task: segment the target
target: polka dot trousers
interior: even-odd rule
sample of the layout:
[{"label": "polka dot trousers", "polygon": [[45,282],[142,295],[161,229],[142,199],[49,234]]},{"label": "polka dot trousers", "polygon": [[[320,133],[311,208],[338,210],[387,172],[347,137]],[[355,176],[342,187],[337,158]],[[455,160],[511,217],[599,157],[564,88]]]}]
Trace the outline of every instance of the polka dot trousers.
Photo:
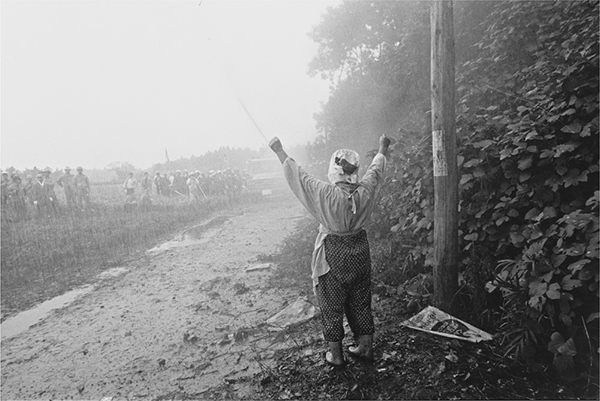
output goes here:
[{"label": "polka dot trousers", "polygon": [[330,267],[330,271],[318,279],[317,294],[320,305],[324,337],[326,341],[333,342],[341,341],[344,337],[343,318],[345,314],[354,336],[374,334],[374,325],[371,310],[371,264],[369,246],[366,233],[363,229],[359,234],[348,236],[328,235],[325,240],[325,249],[326,259]]}]

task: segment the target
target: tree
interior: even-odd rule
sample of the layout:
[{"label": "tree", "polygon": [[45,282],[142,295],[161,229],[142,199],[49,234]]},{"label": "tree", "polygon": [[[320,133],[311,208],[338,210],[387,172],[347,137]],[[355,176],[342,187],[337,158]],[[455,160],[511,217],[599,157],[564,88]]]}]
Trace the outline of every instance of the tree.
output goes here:
[{"label": "tree", "polygon": [[124,181],[127,177],[129,173],[135,173],[138,169],[128,162],[114,162],[105,167],[110,170],[115,171],[120,181]]}]

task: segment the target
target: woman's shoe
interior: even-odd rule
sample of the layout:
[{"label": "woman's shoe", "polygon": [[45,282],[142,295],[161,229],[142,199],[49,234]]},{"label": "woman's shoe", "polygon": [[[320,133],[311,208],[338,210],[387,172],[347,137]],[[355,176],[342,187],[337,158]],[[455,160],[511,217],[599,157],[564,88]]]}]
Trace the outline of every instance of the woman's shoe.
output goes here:
[{"label": "woman's shoe", "polygon": [[333,367],[337,369],[342,369],[345,367],[346,363],[345,359],[341,364],[335,363],[333,361],[333,354],[329,351],[328,350],[325,354],[325,360],[328,365]]},{"label": "woman's shoe", "polygon": [[357,346],[349,346],[347,349],[348,354],[352,357],[361,361],[368,363],[373,363],[374,359],[372,355],[364,355],[359,352],[359,347]]}]

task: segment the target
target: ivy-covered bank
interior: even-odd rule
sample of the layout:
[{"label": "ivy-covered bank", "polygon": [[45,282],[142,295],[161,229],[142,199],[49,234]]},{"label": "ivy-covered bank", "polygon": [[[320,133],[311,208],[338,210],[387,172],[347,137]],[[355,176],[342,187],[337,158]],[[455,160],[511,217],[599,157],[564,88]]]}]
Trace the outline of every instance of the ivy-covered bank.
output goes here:
[{"label": "ivy-covered bank", "polygon": [[[469,309],[480,323],[501,333],[500,340],[507,354],[532,364],[550,362],[565,379],[587,381],[588,375],[597,375],[598,323],[598,147],[598,13],[590,12],[589,4],[573,2],[512,2],[496,9],[488,19],[488,30],[477,46],[481,51],[478,58],[466,63],[458,81],[458,91],[461,97],[457,112],[458,121],[460,180],[460,228],[462,259],[462,296],[470,298]],[[409,149],[397,147],[393,157],[397,172],[389,178],[381,214],[393,222],[387,239],[398,251],[387,255],[405,270],[416,263],[428,265],[432,250],[433,196],[430,153],[427,142]],[[496,303],[484,291],[499,294]]]},{"label": "ivy-covered bank", "polygon": [[[460,286],[461,316],[496,334],[506,356],[532,370],[546,371],[552,367],[561,380],[597,393],[598,371],[598,295],[599,263],[598,208],[600,201],[598,186],[598,115],[599,33],[598,1],[503,1],[499,2],[455,2],[457,53],[457,129],[460,176]],[[380,207],[374,216],[370,230],[377,279],[390,286],[421,277],[425,284],[431,272],[433,213],[433,189],[430,130],[421,108],[428,108],[427,82],[428,24],[427,4],[416,2],[341,3],[312,34],[322,47],[312,66],[315,72],[330,73],[336,86],[318,121],[327,139],[325,146],[361,147],[363,143],[372,143],[381,132],[396,133]],[[414,296],[420,307],[430,301],[425,291]],[[333,74],[340,67],[344,73]]]}]

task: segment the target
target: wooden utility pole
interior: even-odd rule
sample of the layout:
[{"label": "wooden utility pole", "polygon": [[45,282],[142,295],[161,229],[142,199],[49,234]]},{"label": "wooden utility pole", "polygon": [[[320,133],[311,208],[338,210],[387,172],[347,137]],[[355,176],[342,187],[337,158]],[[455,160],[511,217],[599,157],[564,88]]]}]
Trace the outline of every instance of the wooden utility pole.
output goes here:
[{"label": "wooden utility pole", "polygon": [[458,287],[458,189],[455,120],[455,66],[453,16],[453,0],[431,0],[431,101],[434,190],[434,303],[436,307],[450,313],[454,313],[455,297]]}]

